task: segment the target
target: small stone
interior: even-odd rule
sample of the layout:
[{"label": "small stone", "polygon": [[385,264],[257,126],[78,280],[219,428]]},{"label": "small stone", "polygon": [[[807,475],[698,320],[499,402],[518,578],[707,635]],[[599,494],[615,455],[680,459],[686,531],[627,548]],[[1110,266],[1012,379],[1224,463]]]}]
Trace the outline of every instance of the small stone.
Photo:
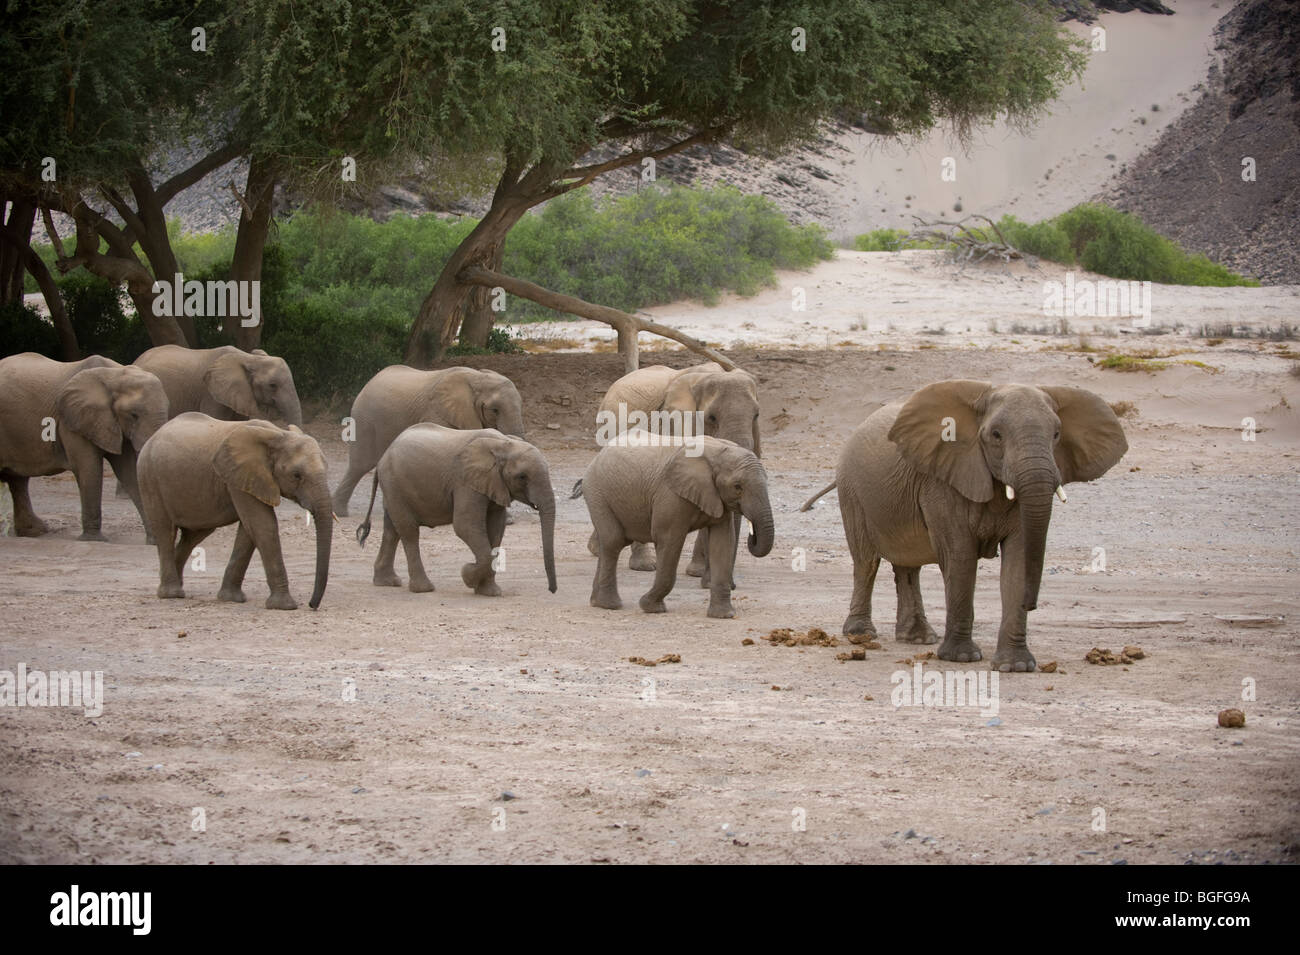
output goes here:
[{"label": "small stone", "polygon": [[130,759],[133,758],[139,758],[142,754],[139,752],[133,752],[135,751],[124,754],[126,758]]},{"label": "small stone", "polygon": [[652,771],[645,769],[639,769],[634,773],[638,777],[644,777],[652,775]]},{"label": "small stone", "polygon": [[1246,722],[1244,712],[1239,709],[1230,708],[1222,711],[1218,714],[1218,726],[1226,728],[1241,728],[1245,726]]},{"label": "small stone", "polygon": [[511,791],[507,790],[502,792],[500,796],[500,801],[510,801],[519,798]]},{"label": "small stone", "polygon": [[874,697],[870,695],[864,695],[863,699],[865,700],[863,701],[874,701]]},{"label": "small stone", "polygon": [[742,641],[742,646],[750,646],[754,645],[755,641],[750,638],[744,638]]},{"label": "small stone", "polygon": [[177,632],[177,638],[179,639],[186,638],[188,634],[187,631],[183,630]]},{"label": "small stone", "polygon": [[549,423],[545,426],[550,430],[560,430],[560,425],[555,423]]},{"label": "small stone", "polygon": [[998,717],[995,717],[986,722],[985,727],[994,727],[1002,725],[1003,721]]},{"label": "small stone", "polygon": [[917,834],[914,829],[909,828],[907,831],[902,834],[902,838],[905,840],[916,838]]},{"label": "small stone", "polygon": [[354,794],[363,794],[369,791],[365,788],[360,786],[356,786],[350,791]]}]

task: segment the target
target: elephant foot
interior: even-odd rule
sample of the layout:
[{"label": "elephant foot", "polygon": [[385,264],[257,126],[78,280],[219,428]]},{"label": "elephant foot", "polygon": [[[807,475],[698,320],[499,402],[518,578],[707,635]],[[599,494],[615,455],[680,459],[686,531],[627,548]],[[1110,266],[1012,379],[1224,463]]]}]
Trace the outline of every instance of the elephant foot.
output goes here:
[{"label": "elephant foot", "polygon": [[969,637],[961,640],[945,639],[936,654],[938,658],[948,661],[965,663],[978,661],[984,658],[982,653],[976,644]]},{"label": "elephant foot", "polygon": [[79,541],[84,541],[107,542],[107,539],[100,530],[84,531],[78,538]]},{"label": "elephant foot", "polygon": [[657,570],[657,561],[655,556],[647,552],[638,552],[634,549],[629,562],[629,569],[636,571],[642,571],[649,572]]},{"label": "elephant foot", "polygon": [[623,605],[621,599],[616,596],[594,595],[590,599],[589,603],[593,607],[601,609],[614,610],[621,610]]},{"label": "elephant foot", "polygon": [[435,588],[431,581],[428,580],[427,577],[421,578],[412,577],[408,585],[409,591],[413,593],[424,593],[433,592]]},{"label": "elephant foot", "polygon": [[939,637],[932,627],[923,619],[914,618],[896,626],[896,641],[915,644],[933,644],[939,642]]},{"label": "elephant foot", "polygon": [[640,598],[639,605],[642,611],[648,613],[665,613],[667,609],[663,599],[654,599],[648,594]]},{"label": "elephant foot", "polygon": [[504,522],[506,526],[514,525],[515,521],[513,516],[507,508]]},{"label": "elephant foot", "polygon": [[157,590],[157,596],[161,599],[180,599],[185,597],[182,585],[178,584],[167,585],[162,583]]},{"label": "elephant foot", "polygon": [[48,525],[43,521],[37,519],[30,522],[26,521],[15,523],[15,535],[18,537],[27,537],[32,538],[42,536],[48,533]]},{"label": "elephant foot", "polygon": [[706,615],[711,618],[724,619],[730,619],[735,617],[735,611],[730,601],[724,602],[711,602]]},{"label": "elephant foot", "polygon": [[502,595],[500,587],[494,582],[485,582],[474,588],[475,594],[490,597],[498,597]]},{"label": "elephant foot", "polygon": [[1018,647],[999,647],[991,662],[991,669],[997,670],[1001,672],[1035,672],[1037,665],[1035,659],[1025,646]]},{"label": "elephant foot", "polygon": [[238,603],[245,603],[247,598],[240,587],[222,587],[219,591],[217,597],[219,601]]},{"label": "elephant foot", "polygon": [[281,610],[297,610],[298,604],[286,590],[285,592],[274,592],[269,595],[265,603],[266,609]]},{"label": "elephant foot", "polygon": [[375,572],[373,576],[373,583],[375,586],[388,587],[402,587],[402,580],[392,570],[382,572]]},{"label": "elephant foot", "polygon": [[842,627],[842,634],[848,637],[852,643],[858,644],[878,641],[878,634],[869,616],[859,615],[850,615],[845,621]]},{"label": "elephant foot", "polygon": [[707,573],[707,562],[704,560],[698,560],[692,559],[685,571],[688,576],[701,578],[705,578]]}]

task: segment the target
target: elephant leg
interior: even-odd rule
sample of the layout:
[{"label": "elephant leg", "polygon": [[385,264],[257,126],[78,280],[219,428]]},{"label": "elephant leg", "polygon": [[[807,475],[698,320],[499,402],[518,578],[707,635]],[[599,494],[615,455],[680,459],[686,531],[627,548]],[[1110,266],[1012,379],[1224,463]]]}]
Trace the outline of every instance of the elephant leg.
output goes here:
[{"label": "elephant leg", "polygon": [[242,585],[255,548],[254,540],[241,520],[237,525],[236,536],[218,594],[218,600],[239,603],[246,602],[246,597],[242,589]]},{"label": "elephant leg", "polygon": [[357,441],[349,442],[349,459],[346,472],[337,485],[332,496],[333,511],[340,516],[348,516],[350,499],[358,483],[377,464],[378,456],[371,460],[371,455],[361,448]]},{"label": "elephant leg", "polygon": [[34,514],[28,490],[29,478],[16,476],[5,479],[13,499],[15,535],[19,537],[36,537],[48,533],[48,525]]},{"label": "elephant leg", "polygon": [[136,468],[136,456],[134,451],[118,455],[108,455],[107,458],[117,479],[118,497],[130,498],[138,513],[146,533],[146,544],[154,544],[153,535],[146,517],[139,489]]},{"label": "elephant leg", "polygon": [[269,609],[294,610],[298,607],[289,590],[287,574],[284,566],[278,530],[278,522],[274,509],[246,493],[232,488],[230,492],[241,522],[247,530],[261,558],[270,590],[265,606]]},{"label": "elephant leg", "polygon": [[638,571],[655,571],[659,565],[657,549],[652,550],[650,544],[634,541],[631,545],[631,555],[629,563],[630,569]]},{"label": "elephant leg", "polygon": [[1024,544],[1021,533],[1018,529],[1001,543],[1000,583],[1002,615],[998,636],[998,645],[990,667],[1003,672],[1033,672],[1038,664],[1027,646],[1027,614],[1023,606],[1025,585]]},{"label": "elephant leg", "polygon": [[[463,565],[461,572],[463,582],[477,594],[487,596],[501,596],[501,590],[495,582],[491,537],[488,528],[491,518],[489,512],[494,507],[485,496],[461,492],[454,501],[453,528],[458,537],[471,549],[475,561]],[[496,508],[502,513],[495,518],[504,527],[503,509]]]},{"label": "elephant leg", "polygon": [[701,578],[701,588],[706,589],[710,586],[708,582],[709,528],[699,529],[695,535],[691,559],[685,572],[688,576]]},{"label": "elephant leg", "polygon": [[641,610],[647,613],[662,613],[667,611],[663,600],[675,585],[679,560],[685,541],[685,535],[669,527],[652,527],[652,533],[654,534],[657,563],[654,582],[650,590],[641,597],[639,603]]},{"label": "elephant leg", "polygon": [[[697,533],[691,562],[687,569],[687,573],[700,578],[701,589],[712,589],[709,554],[710,554],[710,528],[704,528]],[[731,540],[731,559],[730,564],[733,570],[730,576],[730,590],[736,589],[736,582],[734,574],[734,567],[737,556],[743,517],[742,513],[734,512],[730,521],[726,524]],[[698,565],[699,574],[692,574],[692,568]]]},{"label": "elephant leg", "polygon": [[734,524],[731,520],[711,527],[708,537],[709,549],[708,558],[711,580],[709,609],[707,613],[709,617],[727,619],[734,617],[735,613],[731,600],[733,562],[735,558],[735,543],[730,531]]},{"label": "elephant leg", "polygon": [[383,531],[379,551],[374,564],[373,579],[374,585],[400,587],[403,583],[395,572],[394,563],[399,537],[396,529],[385,506],[383,522]]},{"label": "elephant leg", "polygon": [[78,539],[84,541],[105,541],[106,537],[101,533],[102,517],[101,508],[103,477],[103,458],[101,453],[85,441],[65,441],[65,452],[77,481],[80,496],[82,532]]},{"label": "elephant leg", "polygon": [[591,606],[604,609],[617,610],[623,608],[617,585],[617,574],[618,564],[622,551],[628,542],[619,523],[613,513],[599,505],[592,503],[589,497],[588,501],[594,526],[599,529],[597,533],[598,559],[590,602]]},{"label": "elephant leg", "polygon": [[920,567],[902,567],[894,566],[897,601],[896,641],[921,644],[931,644],[939,642],[938,636],[928,622],[925,616],[919,584]]},{"label": "elephant leg", "polygon": [[873,540],[862,527],[862,519],[852,514],[842,505],[842,516],[853,564],[853,574],[854,584],[849,613],[842,626],[842,633],[855,643],[866,643],[878,640],[878,634],[872,620],[872,602],[875,580],[878,572],[881,555]]},{"label": "elephant leg", "polygon": [[174,554],[177,582],[183,586],[184,568],[194,548],[211,534],[214,529],[188,529],[182,528],[179,543],[175,546]]},{"label": "elephant leg", "polygon": [[177,528],[167,519],[155,521],[155,544],[158,552],[160,569],[160,584],[157,591],[157,596],[162,599],[183,598],[184,594],[176,559],[176,546]]},{"label": "elephant leg", "polygon": [[936,653],[940,659],[957,662],[973,662],[982,659],[982,652],[972,639],[973,617],[973,602],[978,560],[978,554],[972,542],[962,542],[955,546],[948,542],[947,546],[937,543],[935,548],[943,575],[947,609],[944,639]]}]

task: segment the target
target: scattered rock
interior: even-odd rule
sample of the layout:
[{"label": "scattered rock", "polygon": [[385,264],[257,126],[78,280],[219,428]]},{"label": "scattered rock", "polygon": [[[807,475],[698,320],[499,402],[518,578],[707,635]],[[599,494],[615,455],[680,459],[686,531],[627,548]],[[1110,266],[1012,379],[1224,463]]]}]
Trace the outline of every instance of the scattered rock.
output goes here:
[{"label": "scattered rock", "polygon": [[510,801],[519,798],[511,791],[507,790],[501,792],[499,799],[501,801]]},{"label": "scattered rock", "polygon": [[1239,709],[1233,708],[1222,710],[1218,715],[1218,726],[1226,728],[1241,728],[1245,726],[1245,713]]}]

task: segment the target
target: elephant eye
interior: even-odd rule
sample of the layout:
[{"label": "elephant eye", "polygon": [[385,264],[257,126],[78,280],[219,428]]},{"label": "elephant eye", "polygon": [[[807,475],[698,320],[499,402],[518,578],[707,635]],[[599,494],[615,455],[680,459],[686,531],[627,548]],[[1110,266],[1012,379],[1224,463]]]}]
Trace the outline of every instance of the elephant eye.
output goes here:
[{"label": "elephant eye", "polygon": [[1054,435],[1054,440],[1059,440],[1060,436],[1060,434],[1059,430],[1057,430]]},{"label": "elephant eye", "polygon": [[996,440],[1002,440],[1002,435],[999,429],[993,429],[991,433],[992,433],[992,437]]}]

